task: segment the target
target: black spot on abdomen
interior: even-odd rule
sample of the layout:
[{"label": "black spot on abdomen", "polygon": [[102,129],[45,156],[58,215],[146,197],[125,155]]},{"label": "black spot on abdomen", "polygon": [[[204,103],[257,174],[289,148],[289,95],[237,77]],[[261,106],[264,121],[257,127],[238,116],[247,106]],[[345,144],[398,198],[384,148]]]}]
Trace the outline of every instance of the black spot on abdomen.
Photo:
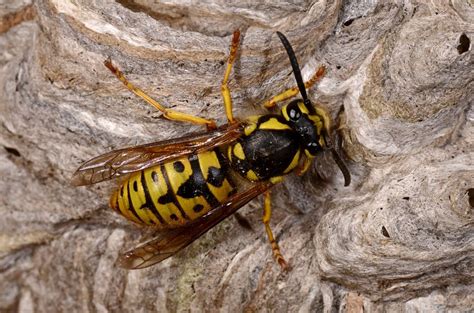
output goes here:
[{"label": "black spot on abdomen", "polygon": [[196,204],[193,208],[193,210],[195,213],[199,213],[204,207],[204,206],[200,204]]},{"label": "black spot on abdomen", "polygon": [[183,172],[185,168],[184,164],[181,161],[177,161],[173,163],[173,166],[176,171],[176,172],[181,173]]},{"label": "black spot on abdomen", "polygon": [[163,195],[158,198],[158,203],[165,205],[169,203],[174,203],[175,201],[175,199],[172,193],[170,192],[166,193],[168,194]]},{"label": "black spot on abdomen", "polygon": [[218,201],[209,189],[205,180],[199,164],[199,159],[197,155],[190,155],[189,159],[192,171],[192,174],[187,181],[182,184],[178,189],[176,194],[184,198],[189,199],[200,196],[203,196],[210,205],[214,207],[220,203]]},{"label": "black spot on abdomen", "polygon": [[153,182],[157,183],[158,181],[158,173],[157,175],[156,171],[152,171],[151,176],[151,177],[153,181]]},{"label": "black spot on abdomen", "polygon": [[224,171],[221,169],[211,166],[208,170],[208,175],[207,182],[216,187],[221,187],[226,177]]}]

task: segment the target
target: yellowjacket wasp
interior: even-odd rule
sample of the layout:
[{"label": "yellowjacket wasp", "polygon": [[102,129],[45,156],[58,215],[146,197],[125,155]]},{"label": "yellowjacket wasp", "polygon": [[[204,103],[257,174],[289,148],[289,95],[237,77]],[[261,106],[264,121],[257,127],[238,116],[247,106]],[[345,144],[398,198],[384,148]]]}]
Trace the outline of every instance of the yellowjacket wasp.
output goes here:
[{"label": "yellowjacket wasp", "polygon": [[281,181],[285,175],[295,171],[300,175],[307,171],[315,155],[326,149],[331,149],[334,159],[344,175],[346,187],[350,182],[349,172],[330,142],[331,121],[326,110],[313,106],[305,91],[323,76],[325,67],[320,67],[309,81],[304,84],[295,54],[287,38],[282,33],[276,32],[288,54],[297,85],[272,98],[263,105],[268,108],[274,107],[276,103],[294,97],[300,92],[302,99],[294,100],[282,107],[280,114],[268,114],[250,117],[240,121],[233,118],[231,97],[228,82],[239,44],[240,33],[237,29],[233,34],[228,60],[221,88],[228,124],[218,127],[214,121],[179,112],[166,108],[129,82],[118,68],[108,59],[104,63],[128,89],[162,112],[166,119],[208,126],[208,131],[179,138],[112,151],[86,162],[79,167],[72,179],[74,185],[87,185],[122,176],[127,176],[110,198],[110,207],[128,219],[138,224],[152,227],[160,231],[156,237],[125,253],[119,260],[122,266],[131,269],[145,268],[166,259],[191,243],[258,195],[265,194],[263,221],[275,258],[282,268],[287,268],[287,263],[283,257],[269,225],[271,213],[270,188]]}]

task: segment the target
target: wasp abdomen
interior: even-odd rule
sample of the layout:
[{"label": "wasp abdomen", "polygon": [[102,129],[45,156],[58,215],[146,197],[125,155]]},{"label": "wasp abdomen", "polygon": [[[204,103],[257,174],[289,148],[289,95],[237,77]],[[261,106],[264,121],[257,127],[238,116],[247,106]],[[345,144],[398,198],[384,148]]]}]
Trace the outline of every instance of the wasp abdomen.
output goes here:
[{"label": "wasp abdomen", "polygon": [[181,226],[203,215],[227,199],[234,189],[228,178],[228,173],[219,151],[215,150],[196,154],[157,166],[152,167],[133,174],[112,194],[110,201],[110,206],[128,219],[140,224],[149,225],[166,228],[171,228]]}]

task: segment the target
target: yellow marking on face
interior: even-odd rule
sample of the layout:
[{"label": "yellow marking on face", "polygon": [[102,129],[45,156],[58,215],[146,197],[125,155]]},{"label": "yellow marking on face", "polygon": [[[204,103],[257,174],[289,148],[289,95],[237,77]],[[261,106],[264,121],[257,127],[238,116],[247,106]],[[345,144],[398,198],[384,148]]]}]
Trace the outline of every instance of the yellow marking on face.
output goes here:
[{"label": "yellow marking on face", "polygon": [[292,170],[298,165],[300,158],[300,150],[298,149],[293,158],[289,166],[284,170],[284,174],[286,174],[290,172]]},{"label": "yellow marking on face", "polygon": [[313,123],[318,124],[322,124],[322,120],[321,117],[316,114],[312,114],[314,115],[308,115],[309,118]]},{"label": "yellow marking on face", "polygon": [[240,143],[236,143],[234,146],[233,150],[233,154],[238,158],[242,160],[246,159],[245,158],[245,156],[242,145]]},{"label": "yellow marking on face", "polygon": [[309,112],[307,108],[304,103],[305,102],[299,101],[298,104],[298,106],[301,112],[305,114],[309,114]]},{"label": "yellow marking on face", "polygon": [[314,158],[315,156],[310,153],[306,148],[305,151],[305,155],[309,158]]},{"label": "yellow marking on face", "polygon": [[323,122],[319,116],[317,115],[310,115],[308,116],[311,121],[312,121],[313,125],[315,125],[317,130],[317,134],[320,135],[321,133],[322,128],[324,127]]},{"label": "yellow marking on face", "polygon": [[331,123],[331,119],[328,112],[325,109],[320,106],[316,105],[315,107],[316,113],[319,117],[320,116],[323,122],[323,126],[326,132],[329,134],[332,126]]},{"label": "yellow marking on face", "polygon": [[248,170],[247,174],[246,172],[246,177],[251,181],[258,181],[258,177],[254,171],[252,170]]},{"label": "yellow marking on face", "polygon": [[276,177],[272,177],[271,176],[270,181],[272,184],[276,184],[282,182],[283,180],[283,176],[274,176]]},{"label": "yellow marking on face", "polygon": [[282,109],[281,112],[283,116],[285,119],[285,120],[289,121],[290,119],[287,113],[287,109],[288,105],[287,103]]},{"label": "yellow marking on face", "polygon": [[290,126],[279,121],[275,118],[270,118],[269,120],[259,125],[259,129],[265,129],[278,130],[282,130],[286,129],[291,130],[291,128]]}]

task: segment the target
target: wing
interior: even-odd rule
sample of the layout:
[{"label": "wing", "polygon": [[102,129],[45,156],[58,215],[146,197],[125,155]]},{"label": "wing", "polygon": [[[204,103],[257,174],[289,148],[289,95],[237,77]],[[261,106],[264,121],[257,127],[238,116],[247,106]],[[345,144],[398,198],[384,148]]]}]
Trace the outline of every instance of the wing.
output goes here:
[{"label": "wing", "polygon": [[73,185],[78,186],[87,185],[96,183],[148,168],[186,155],[211,149],[212,148],[230,143],[242,136],[243,132],[241,124],[237,123],[229,124],[210,132],[192,134],[184,137],[112,151],[92,159],[81,165],[73,175],[71,181]]},{"label": "wing", "polygon": [[123,254],[119,259],[119,263],[122,267],[130,269],[141,269],[158,263],[173,255],[190,244],[227,217],[233,214],[241,207],[270,188],[272,184],[268,182],[263,182],[255,184],[243,192],[235,194],[223,203],[211,211],[188,226],[169,230],[162,232],[155,238]]}]

